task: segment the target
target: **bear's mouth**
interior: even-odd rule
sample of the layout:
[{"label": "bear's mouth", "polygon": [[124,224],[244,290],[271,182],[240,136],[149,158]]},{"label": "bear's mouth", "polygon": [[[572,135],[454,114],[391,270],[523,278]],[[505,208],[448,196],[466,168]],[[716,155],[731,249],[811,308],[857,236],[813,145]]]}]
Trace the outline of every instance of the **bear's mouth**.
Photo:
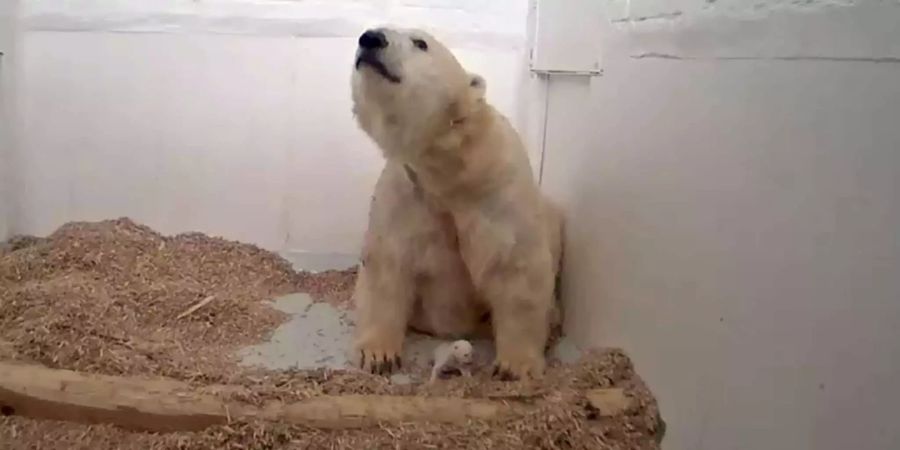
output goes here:
[{"label": "bear's mouth", "polygon": [[391,73],[380,59],[374,54],[370,52],[364,51],[358,53],[355,65],[356,69],[358,70],[364,65],[368,66],[374,70],[385,79],[393,83],[400,83],[401,79],[400,77]]}]

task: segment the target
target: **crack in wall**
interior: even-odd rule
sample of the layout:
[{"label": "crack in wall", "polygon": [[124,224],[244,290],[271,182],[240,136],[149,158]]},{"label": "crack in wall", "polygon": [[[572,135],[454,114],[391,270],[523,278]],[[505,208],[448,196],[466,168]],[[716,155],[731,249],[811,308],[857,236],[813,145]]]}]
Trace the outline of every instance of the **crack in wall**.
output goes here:
[{"label": "crack in wall", "polygon": [[830,62],[851,62],[862,63],[893,64],[900,64],[900,57],[851,57],[829,56],[804,55],[786,56],[728,56],[706,57],[683,56],[671,54],[650,52],[633,55],[629,55],[631,59],[656,59],[686,61],[784,61],[788,62],[799,61]]},{"label": "crack in wall", "polygon": [[730,14],[747,14],[770,13],[789,10],[798,11],[820,10],[828,8],[856,6],[860,0],[772,0],[751,2],[744,0],[705,0],[705,4],[700,9],[705,12],[718,12]]},{"label": "crack in wall", "polygon": [[682,11],[675,11],[645,16],[633,17],[627,17],[611,20],[611,23],[617,24],[626,23],[637,23],[653,21],[667,21],[676,19],[680,17],[684,14]]}]

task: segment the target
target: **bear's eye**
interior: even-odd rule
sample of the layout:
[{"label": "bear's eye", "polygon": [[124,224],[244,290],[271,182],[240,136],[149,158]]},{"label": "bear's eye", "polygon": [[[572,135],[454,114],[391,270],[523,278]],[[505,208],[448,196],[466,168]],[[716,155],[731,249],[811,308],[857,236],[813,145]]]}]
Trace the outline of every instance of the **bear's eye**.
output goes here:
[{"label": "bear's eye", "polygon": [[428,47],[427,42],[421,39],[412,39],[413,44],[418,48],[423,51],[427,51]]}]

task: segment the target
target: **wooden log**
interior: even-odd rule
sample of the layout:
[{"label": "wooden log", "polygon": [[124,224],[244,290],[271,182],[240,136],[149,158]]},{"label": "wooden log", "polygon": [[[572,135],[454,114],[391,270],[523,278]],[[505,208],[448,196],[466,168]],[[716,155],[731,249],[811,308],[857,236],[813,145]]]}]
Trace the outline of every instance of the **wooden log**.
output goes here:
[{"label": "wooden log", "polygon": [[[360,395],[322,396],[290,404],[275,402],[259,408],[236,402],[225,401],[213,395],[197,393],[188,384],[168,379],[146,379],[89,374],[0,361],[0,412],[6,415],[14,414],[32,418],[96,424],[111,424],[134,430],[162,432],[193,431],[243,418],[257,418],[326,429],[357,428],[386,423],[417,422],[461,423],[471,420],[493,421],[527,412],[532,406],[524,402],[436,397]],[[604,394],[607,390],[588,391],[591,404],[599,404],[606,415],[623,408],[621,393]],[[604,398],[614,399],[607,405]]]},{"label": "wooden log", "polygon": [[623,389],[595,389],[584,393],[591,407],[595,408],[601,417],[610,417],[622,414],[631,406],[631,399],[627,397]]},{"label": "wooden log", "polygon": [[177,381],[161,379],[139,379],[78,373],[73,371],[49,369],[43,367],[0,362],[0,411],[5,415],[14,414],[32,418],[67,421],[95,424],[108,423],[130,429],[161,432],[198,430],[213,425],[226,423],[228,414],[234,417],[245,413],[241,405],[228,405],[226,414],[226,404],[213,396],[192,394],[189,385]]},{"label": "wooden log", "polygon": [[322,396],[286,405],[270,405],[261,416],[272,420],[326,429],[357,428],[376,425],[382,423],[423,422],[450,423],[464,423],[469,420],[480,420],[491,421],[526,412],[529,406],[524,404],[507,404],[488,400],[439,397],[393,396],[379,395],[344,395],[340,396]]}]

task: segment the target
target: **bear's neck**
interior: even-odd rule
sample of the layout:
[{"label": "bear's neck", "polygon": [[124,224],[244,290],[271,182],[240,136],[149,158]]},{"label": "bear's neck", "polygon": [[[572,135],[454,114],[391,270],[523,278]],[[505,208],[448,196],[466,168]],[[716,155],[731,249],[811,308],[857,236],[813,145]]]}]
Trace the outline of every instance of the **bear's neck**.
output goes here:
[{"label": "bear's neck", "polygon": [[506,132],[505,127],[495,125],[495,121],[504,120],[494,108],[483,103],[479,108],[460,118],[451,120],[450,125],[407,161],[402,162],[411,181],[436,205],[445,209],[453,209],[457,205],[471,205],[473,201],[487,196],[498,189],[510,179],[508,159],[504,145],[491,145],[501,142],[503,137],[496,134]]}]

